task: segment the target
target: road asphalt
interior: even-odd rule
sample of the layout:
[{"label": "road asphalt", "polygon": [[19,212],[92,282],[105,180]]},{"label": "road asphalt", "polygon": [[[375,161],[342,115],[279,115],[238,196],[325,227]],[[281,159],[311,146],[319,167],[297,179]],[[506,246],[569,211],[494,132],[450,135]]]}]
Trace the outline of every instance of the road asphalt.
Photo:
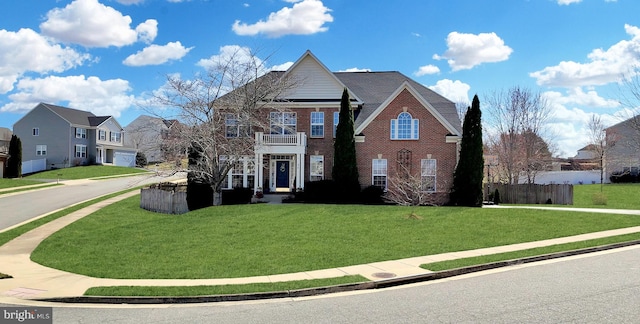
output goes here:
[{"label": "road asphalt", "polygon": [[[100,286],[194,286],[278,282],[298,280],[328,278],[349,275],[361,275],[373,282],[361,285],[349,285],[338,287],[336,291],[352,289],[366,289],[433,279],[437,279],[443,275],[420,268],[421,264],[535,248],[625,234],[640,232],[640,226],[539,241],[465,251],[438,254],[336,268],[295,273],[241,278],[201,279],[119,279],[95,278],[45,267],[30,260],[30,254],[42,240],[71,223],[103,207],[139,193],[137,190],[97,203],[45,224],[5,244],[0,247],[0,272],[10,274],[13,278],[0,280],[0,303],[24,305],[33,305],[39,301],[56,301],[118,304],[123,303],[185,303],[217,300],[199,297],[192,300],[171,298],[165,299],[143,299],[91,298],[81,297],[88,288]],[[568,208],[560,207],[538,207],[542,208],[561,208],[570,212],[596,212],[640,215],[640,211]],[[236,297],[240,299],[260,299],[270,297],[263,294]],[[488,206],[485,208],[532,208],[534,207]],[[325,293],[329,290],[325,289],[305,292],[306,294]],[[82,186],[81,181],[70,185]],[[532,257],[532,261],[539,260]],[[456,271],[449,274],[455,275]]]}]

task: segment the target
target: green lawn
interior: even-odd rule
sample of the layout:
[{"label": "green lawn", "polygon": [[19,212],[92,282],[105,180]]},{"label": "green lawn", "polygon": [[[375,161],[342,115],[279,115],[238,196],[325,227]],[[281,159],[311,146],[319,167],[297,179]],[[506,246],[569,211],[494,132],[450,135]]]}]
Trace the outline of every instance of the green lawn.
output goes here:
[{"label": "green lawn", "polygon": [[606,200],[606,205],[600,205],[594,204],[593,195],[601,193],[601,186],[598,184],[591,184],[589,185],[574,185],[574,205],[569,207],[594,208],[634,209],[640,209],[640,184],[606,184],[602,186],[602,192]]},{"label": "green lawn", "polygon": [[[123,278],[227,278],[287,273],[335,267],[547,239],[598,231],[640,225],[640,216],[517,209],[493,209],[438,207],[417,208],[393,206],[323,205],[296,204],[217,206],[177,216],[152,213],[139,209],[139,196],[135,196],[80,220],[49,237],[32,254],[32,260],[47,266],[96,277]],[[405,217],[413,211],[423,217],[419,220]]]},{"label": "green lawn", "polygon": [[87,290],[84,295],[93,296],[194,296],[217,295],[252,293],[284,291],[310,288],[323,287],[346,284],[366,282],[370,280],[358,275],[354,275],[324,279],[302,280],[282,282],[243,284],[208,286],[171,286],[167,287],[147,286],[122,286],[94,287]]},{"label": "green lawn", "polygon": [[18,179],[14,179],[0,178],[0,189],[13,188],[21,187],[31,185],[43,184],[43,182],[41,181],[36,180]]},{"label": "green lawn", "polygon": [[111,166],[93,165],[91,166],[82,166],[52,170],[40,172],[24,177],[24,179],[51,179],[70,180],[95,178],[115,176],[149,172],[149,171],[142,169],[125,167]]}]

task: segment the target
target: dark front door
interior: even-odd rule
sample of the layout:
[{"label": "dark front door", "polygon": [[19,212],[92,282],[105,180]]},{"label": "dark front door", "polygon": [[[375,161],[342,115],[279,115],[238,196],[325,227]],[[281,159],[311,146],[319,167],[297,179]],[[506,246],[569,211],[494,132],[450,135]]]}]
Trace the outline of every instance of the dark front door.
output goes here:
[{"label": "dark front door", "polygon": [[276,161],[276,188],[288,188],[289,186],[289,174],[290,166],[289,161]]}]

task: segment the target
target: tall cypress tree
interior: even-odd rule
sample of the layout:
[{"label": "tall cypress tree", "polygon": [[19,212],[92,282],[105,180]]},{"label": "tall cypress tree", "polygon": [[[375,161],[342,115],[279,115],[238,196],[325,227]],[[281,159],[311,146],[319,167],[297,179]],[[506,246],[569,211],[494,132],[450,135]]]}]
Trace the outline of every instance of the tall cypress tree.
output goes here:
[{"label": "tall cypress tree", "polygon": [[9,158],[7,162],[7,178],[19,178],[22,174],[21,166],[22,164],[22,147],[20,138],[14,134],[11,138],[9,145]]},{"label": "tall cypress tree", "polygon": [[340,200],[351,201],[355,200],[360,190],[359,178],[357,166],[354,131],[354,120],[352,112],[348,90],[345,88],[342,95],[339,116],[339,122],[336,129],[336,137],[334,145],[334,158],[332,172],[332,177],[336,185]]},{"label": "tall cypress tree", "polygon": [[472,102],[472,106],[466,112],[463,125],[463,135],[461,143],[460,158],[454,174],[454,181],[451,196],[451,203],[455,205],[475,207],[482,205],[482,191],[483,169],[484,165],[482,135],[481,116],[480,103],[477,95],[475,95]]}]

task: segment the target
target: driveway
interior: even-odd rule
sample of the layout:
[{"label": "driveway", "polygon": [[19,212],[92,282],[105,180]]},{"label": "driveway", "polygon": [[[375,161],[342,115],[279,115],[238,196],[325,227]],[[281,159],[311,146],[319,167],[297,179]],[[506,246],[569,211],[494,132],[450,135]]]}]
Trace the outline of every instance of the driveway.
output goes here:
[{"label": "driveway", "polygon": [[179,174],[169,177],[147,175],[98,180],[77,180],[61,181],[64,185],[10,194],[0,195],[0,231],[32,219],[78,203],[108,194],[145,184],[183,179],[184,175]]}]

